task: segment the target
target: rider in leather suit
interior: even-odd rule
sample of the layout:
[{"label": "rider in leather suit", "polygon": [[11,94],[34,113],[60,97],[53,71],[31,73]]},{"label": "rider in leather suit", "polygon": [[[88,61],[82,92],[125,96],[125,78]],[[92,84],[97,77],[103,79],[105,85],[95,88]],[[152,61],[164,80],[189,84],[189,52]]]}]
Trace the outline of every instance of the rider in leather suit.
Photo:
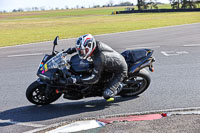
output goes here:
[{"label": "rider in leather suit", "polygon": [[106,88],[103,94],[103,97],[107,100],[114,97],[121,89],[122,88],[121,83],[123,80],[127,75],[128,68],[125,60],[124,57],[107,45],[101,42],[95,40],[93,36],[89,34],[87,34],[82,36],[77,39],[77,43],[75,48],[70,48],[66,51],[69,55],[75,52],[78,52],[80,58],[85,59],[89,57],[92,59],[94,67],[91,75],[86,77],[71,77],[67,79],[66,80],[67,83],[71,83],[74,84],[78,83],[85,84],[94,84],[98,82],[100,80],[102,72],[106,72],[113,73],[114,75],[111,81],[108,83]]}]

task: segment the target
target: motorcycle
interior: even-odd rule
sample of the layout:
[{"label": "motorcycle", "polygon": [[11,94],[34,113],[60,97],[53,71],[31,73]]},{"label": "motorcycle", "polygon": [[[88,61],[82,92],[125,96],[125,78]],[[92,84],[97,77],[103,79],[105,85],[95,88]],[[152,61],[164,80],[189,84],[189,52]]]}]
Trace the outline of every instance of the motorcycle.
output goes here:
[{"label": "motorcycle", "polygon": [[[78,55],[76,54],[69,58],[69,55],[63,49],[61,52],[55,51],[55,46],[58,45],[58,35],[53,42],[53,47],[52,54],[48,55],[48,54],[45,55],[40,64],[37,73],[38,79],[28,86],[26,92],[26,96],[29,101],[34,104],[39,105],[46,105],[51,103],[55,101],[60,98],[63,93],[65,98],[71,100],[77,100],[85,98],[90,97],[102,96],[105,89],[106,85],[112,78],[113,74],[106,72],[103,73],[99,82],[95,84],[91,85],[85,84],[61,84],[60,81],[68,77],[75,76],[80,76],[80,77],[89,75],[91,73],[93,66],[90,60],[84,60],[80,59]],[[155,60],[153,56],[153,50],[149,49],[137,49],[135,50],[127,50],[120,54],[124,57],[128,65],[128,76],[123,80],[120,93],[116,95],[123,97],[134,97],[142,93],[149,87],[151,80],[148,71],[143,68],[148,68],[152,73],[154,70],[153,65],[152,65]]]}]

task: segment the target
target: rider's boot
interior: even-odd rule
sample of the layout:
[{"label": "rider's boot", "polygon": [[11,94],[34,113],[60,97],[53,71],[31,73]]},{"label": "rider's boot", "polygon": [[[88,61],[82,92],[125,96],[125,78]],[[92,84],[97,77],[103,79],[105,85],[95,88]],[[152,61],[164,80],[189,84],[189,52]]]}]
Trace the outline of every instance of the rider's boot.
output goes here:
[{"label": "rider's boot", "polygon": [[116,94],[116,90],[115,92],[112,90],[108,88],[104,91],[103,95],[104,99],[108,102],[110,102],[114,101],[114,98]]},{"label": "rider's boot", "polygon": [[115,95],[116,95],[122,90],[123,86],[121,83],[118,87],[118,88],[112,90],[108,88],[104,91],[103,95],[104,99],[106,99],[107,102],[111,102],[115,100],[114,99]]}]

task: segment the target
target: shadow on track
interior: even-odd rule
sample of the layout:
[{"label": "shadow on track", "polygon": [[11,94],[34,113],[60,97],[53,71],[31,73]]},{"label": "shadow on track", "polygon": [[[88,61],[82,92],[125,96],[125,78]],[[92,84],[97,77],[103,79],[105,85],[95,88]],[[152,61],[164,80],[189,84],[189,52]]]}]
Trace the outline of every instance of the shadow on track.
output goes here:
[{"label": "shadow on track", "polygon": [[[9,120],[14,121],[13,123],[7,122],[0,123],[0,127],[7,126],[15,124],[14,122],[32,122],[39,121],[48,120],[65,116],[67,116],[79,114],[86,112],[91,112],[106,109],[104,108],[108,108],[111,106],[119,106],[118,103],[125,101],[132,100],[138,97],[125,98],[117,97],[116,97],[115,101],[111,103],[107,103],[104,99],[100,100],[94,100],[86,102],[83,101],[63,103],[59,104],[53,104],[42,106],[38,106],[34,105],[21,107],[8,110],[5,111],[0,113],[0,120]],[[74,119],[80,119],[78,117]]]}]

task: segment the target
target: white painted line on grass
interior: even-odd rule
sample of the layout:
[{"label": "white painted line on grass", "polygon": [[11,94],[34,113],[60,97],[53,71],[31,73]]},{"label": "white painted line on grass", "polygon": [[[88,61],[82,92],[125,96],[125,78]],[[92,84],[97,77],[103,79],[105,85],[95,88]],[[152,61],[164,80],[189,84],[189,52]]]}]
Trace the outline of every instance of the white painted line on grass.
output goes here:
[{"label": "white painted line on grass", "polygon": [[140,46],[142,47],[138,47],[126,48],[127,50],[136,49],[149,48],[160,48],[160,46]]},{"label": "white painted line on grass", "polygon": [[200,46],[200,44],[187,44],[189,45],[184,45],[184,47],[196,47]]},{"label": "white painted line on grass", "polygon": [[91,129],[105,126],[105,123],[95,120],[88,120],[86,121],[80,121],[76,122],[63,126],[51,131],[45,132],[48,133],[66,133],[75,132]]},{"label": "white painted line on grass", "polygon": [[8,55],[8,57],[17,57],[30,56],[42,55],[44,53],[33,53],[31,54],[24,54],[12,55]]},{"label": "white painted line on grass", "polygon": [[3,124],[3,123],[7,124],[5,123],[9,124],[13,124],[25,126],[33,127],[38,128],[43,127],[46,125],[36,124],[35,124],[27,122],[26,123],[24,122],[19,122],[8,120],[1,120],[0,118],[0,123]]}]

